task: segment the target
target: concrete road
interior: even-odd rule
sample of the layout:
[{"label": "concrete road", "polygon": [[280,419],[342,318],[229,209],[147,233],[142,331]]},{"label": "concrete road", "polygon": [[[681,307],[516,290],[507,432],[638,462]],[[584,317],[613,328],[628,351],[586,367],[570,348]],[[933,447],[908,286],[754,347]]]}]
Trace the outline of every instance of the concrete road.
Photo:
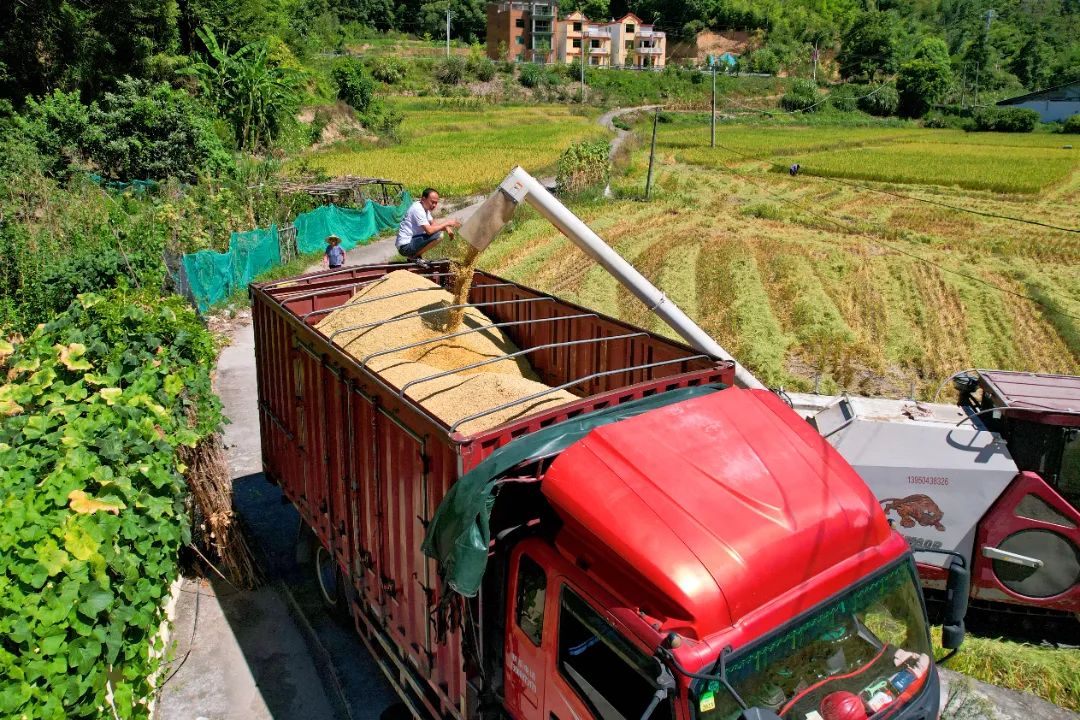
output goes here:
[{"label": "concrete road", "polygon": [[239,591],[220,580],[185,580],[177,610],[173,636],[178,643],[176,658],[167,672],[157,714],[163,720],[374,720],[398,701],[353,630],[336,622],[324,611],[311,575],[295,561],[294,544],[300,520],[292,506],[282,503],[280,492],[262,477],[255,374],[253,330],[248,317],[232,334],[232,344],[221,353],[215,385],[230,423],[223,432],[240,514],[247,526],[268,578],[264,587],[253,591]]}]

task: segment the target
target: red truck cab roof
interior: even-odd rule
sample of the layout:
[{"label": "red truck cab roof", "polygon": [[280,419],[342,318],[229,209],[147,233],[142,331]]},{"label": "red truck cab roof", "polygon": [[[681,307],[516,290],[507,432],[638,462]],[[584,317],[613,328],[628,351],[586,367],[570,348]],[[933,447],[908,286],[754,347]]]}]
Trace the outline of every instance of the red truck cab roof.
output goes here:
[{"label": "red truck cab roof", "polygon": [[731,388],[593,430],[557,458],[543,480],[543,492],[564,523],[555,544],[580,567],[605,567],[599,578],[616,578],[609,588],[631,608],[690,638],[704,639],[730,628],[748,615],[780,598],[811,583],[813,591],[784,611],[792,616],[840,590],[855,579],[903,553],[906,547],[893,533],[874,496],[851,467],[818,433],[771,392]]}]

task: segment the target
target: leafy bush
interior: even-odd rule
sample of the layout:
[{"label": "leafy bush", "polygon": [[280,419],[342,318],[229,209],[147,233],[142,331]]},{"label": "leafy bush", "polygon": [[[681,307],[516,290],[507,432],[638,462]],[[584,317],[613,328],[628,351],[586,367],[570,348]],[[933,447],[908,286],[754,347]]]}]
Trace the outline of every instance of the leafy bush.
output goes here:
[{"label": "leafy bush", "polygon": [[789,111],[812,111],[822,107],[822,99],[819,95],[817,85],[813,81],[805,79],[797,79],[792,84],[788,92],[783,95],[780,102],[781,107]]},{"label": "leafy bush", "polygon": [[373,106],[371,110],[362,118],[363,125],[370,131],[374,133],[385,143],[400,143],[400,126],[404,119],[403,113],[391,107],[385,106],[380,103]]},{"label": "leafy bush", "polygon": [[743,60],[740,61],[740,69],[746,72],[768,74],[776,74],[780,69],[781,61],[779,56],[774,50],[764,47],[753,51]]},{"label": "leafy bush", "polygon": [[923,123],[924,127],[939,129],[957,129],[970,130],[973,125],[972,119],[956,115],[935,111],[927,114]]},{"label": "leafy bush", "polygon": [[518,80],[522,86],[529,88],[537,88],[545,84],[549,81],[548,75],[540,65],[530,63],[520,65]]},{"label": "leafy bush", "polygon": [[53,175],[62,175],[85,154],[83,150],[86,136],[91,125],[91,107],[82,104],[78,91],[67,93],[57,90],[39,100],[30,97],[22,114],[13,117],[14,130],[32,143],[46,163],[45,170]]},{"label": "leafy bush", "polygon": [[99,106],[94,104],[90,110],[91,130],[83,137],[87,150],[103,176],[119,180],[176,178],[190,182],[200,173],[215,175],[227,173],[233,166],[233,159],[214,130],[212,123],[186,92],[174,89],[166,83],[153,84],[147,81],[125,78],[118,83],[117,91],[104,94]]},{"label": "leafy bush", "polygon": [[1036,111],[1025,108],[1002,107],[980,109],[974,116],[973,130],[978,131],[1007,132],[1031,132],[1039,121],[1040,117]]},{"label": "leafy bush", "polygon": [[456,85],[464,82],[468,73],[467,63],[464,59],[458,56],[452,56],[439,62],[434,69],[434,75],[437,81],[443,84],[450,85]]},{"label": "leafy bush", "polygon": [[1065,120],[1062,125],[1062,132],[1067,133],[1080,133],[1080,114],[1074,114]]},{"label": "leafy bush", "polygon": [[494,62],[489,58],[485,56],[481,56],[475,59],[470,58],[469,65],[470,72],[481,82],[487,82],[493,79],[496,73],[496,67]]},{"label": "leafy bush", "polygon": [[374,97],[374,82],[367,74],[359,61],[349,58],[338,61],[331,74],[337,88],[337,97],[361,113],[366,112],[371,104]]},{"label": "leafy bush", "polygon": [[858,100],[858,108],[872,115],[883,117],[894,115],[898,109],[899,99],[896,89],[891,85],[882,85],[861,95]]},{"label": "leafy bush", "polygon": [[858,86],[847,83],[834,87],[830,92],[828,98],[828,102],[834,109],[844,112],[852,112],[858,110],[858,98],[860,94]]},{"label": "leafy bush", "polygon": [[389,84],[395,84],[401,81],[405,78],[407,70],[404,61],[392,56],[382,56],[373,58],[370,62],[370,68],[371,74],[375,80]]},{"label": "leafy bush", "polygon": [[308,130],[310,143],[315,144],[320,142],[324,131],[331,121],[330,113],[324,108],[318,108],[314,113],[313,117]]},{"label": "leafy bush", "polygon": [[162,648],[156,636],[164,617],[162,608],[168,587],[178,574],[178,550],[190,537],[184,506],[185,484],[175,451],[215,432],[221,423],[220,406],[211,389],[210,373],[216,350],[211,337],[180,299],[83,294],[69,309],[15,345],[0,342],[0,363],[7,377],[0,389],[0,592],[0,670],[5,680],[0,696],[0,715],[6,717],[65,718],[147,718],[152,677],[161,665]]},{"label": "leafy bush", "polygon": [[590,188],[598,187],[607,182],[610,174],[609,149],[608,143],[602,139],[594,141],[585,141],[571,145],[560,157],[557,168],[557,185],[564,193],[579,193]]}]

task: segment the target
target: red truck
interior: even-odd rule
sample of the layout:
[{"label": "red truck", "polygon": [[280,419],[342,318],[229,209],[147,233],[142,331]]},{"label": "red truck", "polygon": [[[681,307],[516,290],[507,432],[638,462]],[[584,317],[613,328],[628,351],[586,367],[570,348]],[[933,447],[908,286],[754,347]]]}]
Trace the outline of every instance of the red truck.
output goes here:
[{"label": "red truck", "polygon": [[[732,387],[735,364],[478,270],[468,300],[506,330],[548,386],[572,390],[579,400],[464,436],[345,353],[314,326],[323,312],[348,302],[357,288],[403,266],[368,266],[252,286],[264,469],[318,538],[328,562],[321,576],[326,594],[347,604],[361,637],[415,717],[431,718],[511,717],[523,720],[796,718],[800,720],[933,719],[938,717],[939,685],[916,568],[907,542],[891,528],[877,500],[838,452],[780,399],[768,391]],[[952,592],[943,645],[954,649],[962,641],[967,571],[957,562],[948,570]],[[438,264],[430,278],[448,281]]]}]

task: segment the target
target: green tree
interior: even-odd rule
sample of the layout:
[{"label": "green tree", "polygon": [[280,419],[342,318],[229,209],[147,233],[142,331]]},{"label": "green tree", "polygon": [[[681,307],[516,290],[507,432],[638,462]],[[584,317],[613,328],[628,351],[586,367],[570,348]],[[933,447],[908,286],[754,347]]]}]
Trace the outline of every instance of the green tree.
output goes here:
[{"label": "green tree", "polygon": [[194,51],[198,46],[198,28],[205,28],[211,31],[222,44],[235,47],[265,39],[267,35],[283,32],[286,23],[280,0],[180,0],[181,9],[191,33],[186,39],[187,51]]},{"label": "green tree", "polygon": [[13,131],[23,139],[33,144],[42,162],[42,167],[48,175],[57,176],[65,174],[71,165],[77,163],[85,155],[84,148],[86,137],[91,126],[91,107],[83,104],[76,90],[68,93],[56,90],[39,100],[29,97],[23,112],[13,117]]},{"label": "green tree", "polygon": [[1027,89],[1032,90],[1040,89],[1049,85],[1053,70],[1053,64],[1054,54],[1053,50],[1045,41],[1038,37],[1031,37],[1021,48],[1010,64],[1010,69]]},{"label": "green tree", "polygon": [[943,66],[926,59],[915,59],[901,65],[896,81],[896,87],[899,100],[899,113],[906,117],[921,117],[936,103],[942,99],[950,84],[950,76],[948,66]]},{"label": "green tree", "polygon": [[374,96],[374,83],[359,60],[346,58],[338,62],[331,73],[338,90],[338,97],[360,113],[366,112],[371,104]]},{"label": "green tree", "polygon": [[93,99],[124,75],[143,75],[153,55],[175,52],[177,36],[177,2],[173,0],[35,0],[31,2],[0,2],[0,96],[20,103],[27,96],[43,96],[55,89],[82,91],[84,99]]},{"label": "green tree", "polygon": [[560,3],[559,10],[561,16],[568,14],[575,11],[581,11],[588,19],[599,21],[606,20],[611,17],[610,12],[610,4],[609,0],[569,0],[568,2]]},{"label": "green tree", "polygon": [[907,117],[921,117],[936,103],[943,99],[952,82],[952,71],[947,47],[944,41],[935,37],[923,38],[915,51],[913,59],[901,65],[897,76],[896,87],[899,100],[899,113]]},{"label": "green tree", "polygon": [[889,13],[877,11],[869,11],[861,14],[855,21],[849,31],[842,36],[841,49],[837,57],[842,76],[849,79],[864,79],[871,80],[881,75],[894,73],[898,67],[899,49],[899,30],[895,18]]},{"label": "green tree", "polygon": [[[451,36],[469,43],[486,41],[487,21],[485,0],[453,0],[450,8],[452,13]],[[418,10],[419,30],[429,34],[434,38],[445,38],[446,11],[449,0],[424,0]]]},{"label": "green tree", "polygon": [[200,29],[197,33],[207,50],[207,59],[194,64],[190,72],[199,78],[204,96],[217,110],[218,114],[232,126],[238,147],[243,150],[257,151],[269,148],[281,134],[286,126],[293,121],[300,102],[301,75],[294,69],[275,65],[268,56],[268,46],[265,41],[250,43],[231,53],[227,45],[220,44],[212,31]]}]

